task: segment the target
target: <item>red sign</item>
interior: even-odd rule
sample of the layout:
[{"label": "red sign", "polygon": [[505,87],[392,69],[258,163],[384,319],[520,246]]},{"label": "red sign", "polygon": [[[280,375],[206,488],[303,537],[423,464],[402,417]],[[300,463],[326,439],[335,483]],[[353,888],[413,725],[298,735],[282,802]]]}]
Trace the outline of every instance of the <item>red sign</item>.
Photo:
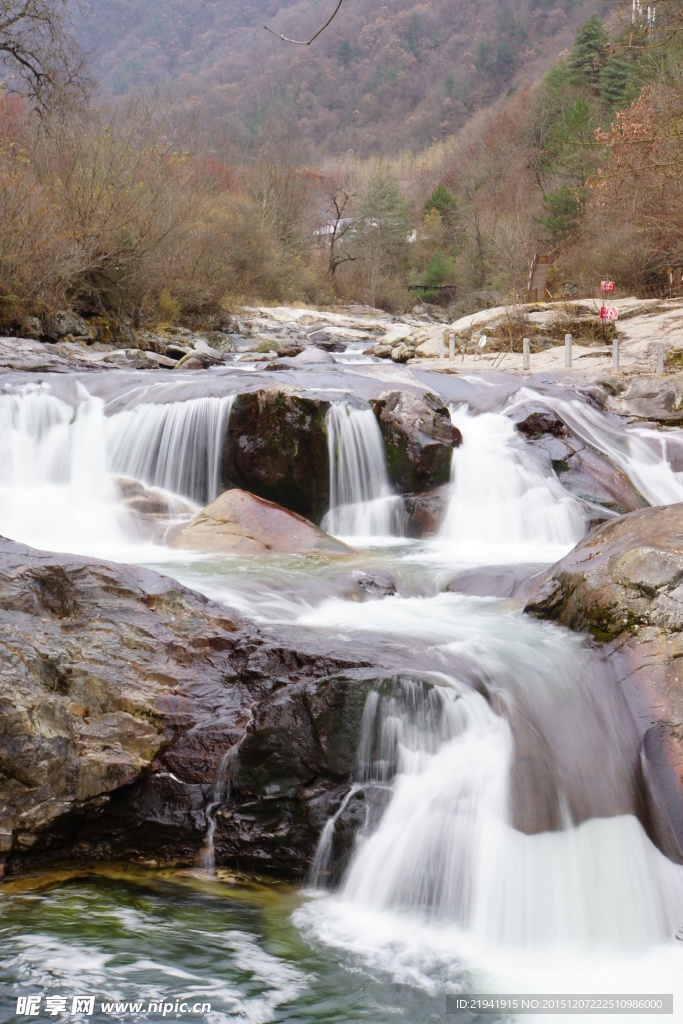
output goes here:
[{"label": "red sign", "polygon": [[601,281],[601,292],[606,293],[610,293],[614,292],[615,288],[615,281]]},{"label": "red sign", "polygon": [[618,311],[616,307],[601,306],[600,313],[600,319],[614,321],[618,320]]}]

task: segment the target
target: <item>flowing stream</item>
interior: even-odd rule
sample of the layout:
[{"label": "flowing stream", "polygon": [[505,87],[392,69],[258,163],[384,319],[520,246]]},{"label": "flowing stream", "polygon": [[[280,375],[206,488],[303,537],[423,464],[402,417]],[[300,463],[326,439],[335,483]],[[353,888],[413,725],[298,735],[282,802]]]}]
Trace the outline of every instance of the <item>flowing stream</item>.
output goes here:
[{"label": "flowing stream", "polygon": [[[612,461],[651,505],[683,500],[683,434],[626,426],[587,401],[554,387],[499,396],[484,376],[460,397],[444,392],[464,441],[455,454],[441,531],[424,541],[403,537],[403,500],[390,487],[382,437],[365,394],[355,395],[352,376],[339,368],[327,421],[331,501],[323,528],[351,540],[356,551],[347,559],[199,556],[166,548],[165,529],[220,493],[224,446],[231,444],[230,414],[239,382],[231,379],[213,394],[183,393],[176,383],[149,386],[118,380],[110,396],[85,382],[5,385],[0,394],[0,533],[29,545],[151,565],[289,639],[315,636],[329,653],[364,655],[385,667],[387,680],[367,696],[355,780],[323,830],[306,889],[240,878],[214,867],[211,827],[201,866],[196,874],[109,869],[85,878],[57,872],[37,885],[15,882],[0,889],[0,1010],[11,1020],[17,995],[44,989],[121,1000],[196,997],[213,1003],[207,1022],[445,1022],[462,1018],[446,1015],[446,996],[466,992],[674,993],[683,1021],[683,943],[674,937],[683,924],[683,869],[667,860],[648,838],[635,728],[617,686],[600,655],[560,628],[527,618],[505,598],[530,575],[570,550],[586,531],[585,508],[514,428],[514,410],[531,399],[552,409],[583,442]],[[364,810],[353,853],[333,886],[328,886],[339,822],[353,801]],[[211,791],[211,814],[230,796],[231,756],[225,753]],[[159,1020],[141,1009],[127,1018],[99,1012],[82,1020]],[[383,586],[363,590],[369,578]]]}]

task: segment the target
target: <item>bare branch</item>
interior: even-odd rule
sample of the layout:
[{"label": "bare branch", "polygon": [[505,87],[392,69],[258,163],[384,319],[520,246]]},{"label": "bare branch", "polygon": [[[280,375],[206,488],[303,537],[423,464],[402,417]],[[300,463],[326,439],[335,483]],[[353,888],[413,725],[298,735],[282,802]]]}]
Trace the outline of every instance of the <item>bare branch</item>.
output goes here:
[{"label": "bare branch", "polygon": [[264,26],[264,29],[283,41],[291,44],[307,46],[311,45],[331,23],[342,6],[343,0],[339,0],[338,4],[333,13],[326,23],[307,41],[296,40],[285,36],[274,31],[267,26]]}]

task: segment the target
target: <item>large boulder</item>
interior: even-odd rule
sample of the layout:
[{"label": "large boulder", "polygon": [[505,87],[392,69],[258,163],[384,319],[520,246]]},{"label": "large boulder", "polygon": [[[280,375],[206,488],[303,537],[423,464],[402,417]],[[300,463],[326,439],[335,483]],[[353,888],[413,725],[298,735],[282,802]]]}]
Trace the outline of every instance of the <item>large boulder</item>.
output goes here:
[{"label": "large boulder", "polygon": [[393,391],[382,395],[372,403],[385,444],[389,476],[393,487],[404,493],[418,493],[449,483],[453,448],[461,445],[462,437],[459,430],[452,424],[449,412],[438,397],[430,392],[419,396],[409,392]]},{"label": "large boulder", "polygon": [[670,857],[683,863],[683,678],[680,667],[683,657],[683,504],[638,511],[599,526],[568,555],[541,577],[533,593],[528,597],[525,611],[535,615],[550,618],[572,629],[591,633],[605,648],[641,733],[641,768],[652,795],[652,832]]},{"label": "large boulder", "polygon": [[[250,723],[264,722],[267,708],[287,707],[302,687],[315,714],[316,737],[338,730],[338,740],[320,746],[320,761],[307,767],[316,777],[315,802],[293,785],[291,772],[278,782],[278,766],[269,761],[269,779],[283,794],[281,803],[269,793],[267,811],[270,822],[288,822],[296,809],[298,845],[285,869],[301,877],[313,857],[320,819],[328,814],[356,750],[359,694],[352,689],[355,676],[362,691],[367,687],[368,664],[350,657],[342,661],[317,648],[313,637],[303,649],[261,632],[224,609],[153,571],[34,551],[2,539],[0,557],[0,874],[66,858],[125,859],[192,865],[203,848],[214,781],[224,755],[243,741]],[[231,806],[238,815],[242,799],[249,801],[249,816],[264,793],[255,789],[246,745],[239,792]],[[282,833],[264,826],[259,837],[259,861],[277,870]],[[230,857],[244,864],[252,857],[252,831],[237,830],[229,842]],[[337,718],[340,696],[330,677],[344,676],[350,718]],[[291,742],[289,718],[283,713],[280,739],[273,738],[274,751]],[[303,750],[311,750],[311,737],[301,740]]]},{"label": "large boulder", "polygon": [[69,311],[58,311],[46,321],[45,328],[45,335],[55,341],[68,336],[79,337],[89,337],[89,331],[87,322],[81,316]]},{"label": "large boulder", "polygon": [[224,487],[237,487],[276,503],[312,521],[320,522],[329,507],[329,461],[327,443],[326,418],[329,402],[305,398],[281,386],[238,395],[232,408],[228,442],[225,447],[222,467]]},{"label": "large boulder", "polygon": [[351,551],[346,545],[325,533],[309,521],[271,502],[238,489],[232,489],[224,493],[200,512],[187,524],[172,535],[171,546],[202,552],[222,552],[255,555],[267,554],[273,552],[296,553],[319,553],[342,554]]}]

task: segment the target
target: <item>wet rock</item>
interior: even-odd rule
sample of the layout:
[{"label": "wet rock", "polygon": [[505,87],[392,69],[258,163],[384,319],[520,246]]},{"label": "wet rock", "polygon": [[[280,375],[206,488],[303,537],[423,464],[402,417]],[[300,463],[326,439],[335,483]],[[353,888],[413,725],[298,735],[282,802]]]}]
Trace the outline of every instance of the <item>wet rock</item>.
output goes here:
[{"label": "wet rock", "polygon": [[[266,636],[231,613],[177,583],[148,570],[35,551],[0,540],[0,828],[6,870],[21,870],[57,859],[144,859],[152,855],[162,863],[195,863],[207,828],[206,803],[222,756],[243,738],[249,721],[258,722],[261,745],[267,726],[273,747],[267,773],[245,743],[235,814],[251,815],[255,799],[259,807],[259,848],[275,870],[282,839],[266,827],[262,808],[277,816],[271,785],[297,813],[301,840],[285,869],[301,876],[314,853],[318,820],[305,792],[293,793],[293,782],[314,770],[316,795],[322,803],[348,773],[355,751],[355,733],[363,691],[329,681],[346,673],[368,673],[361,661],[335,659],[311,648],[297,650],[277,638]],[[303,729],[300,749],[286,754],[295,717],[306,710],[315,729],[316,762]],[[225,855],[248,862],[254,851],[234,825]]]},{"label": "wet rock", "polygon": [[271,502],[238,489],[233,489],[224,493],[199,513],[186,525],[175,531],[170,538],[171,546],[202,552],[222,552],[259,555],[275,552],[298,553],[320,553],[341,554],[351,552],[346,545],[325,533],[309,521]]},{"label": "wet rock", "polygon": [[523,597],[533,586],[534,577],[541,573],[545,567],[540,565],[486,566],[463,571],[451,580],[446,588],[448,592],[464,594],[470,596],[510,599]]},{"label": "wet rock", "polygon": [[530,438],[536,438],[546,434],[550,434],[556,437],[565,437],[568,432],[564,422],[551,410],[541,404],[525,403],[516,409],[511,417],[515,423],[516,429]]},{"label": "wet rock", "polygon": [[420,494],[412,494],[405,496],[404,505],[406,516],[406,536],[417,539],[437,535],[447,510],[450,490],[446,485]]},{"label": "wet rock", "polygon": [[605,457],[573,436],[559,416],[543,404],[525,403],[515,410],[513,417],[517,428],[546,462],[550,461],[562,485],[571,493],[591,506],[599,506],[619,515],[647,507],[648,503],[634,486],[626,474]]},{"label": "wet rock", "polygon": [[564,457],[554,459],[553,464],[562,485],[574,495],[591,504],[596,504],[618,514],[622,514],[648,507],[647,501],[637,490],[625,473],[614,465],[607,459],[590,448],[572,440],[567,446]]},{"label": "wet rock", "polygon": [[329,461],[327,443],[326,418],[329,402],[302,397],[288,390],[276,387],[238,395],[232,410],[229,439],[224,451],[222,475],[225,487],[237,487],[282,506],[314,522],[320,522],[329,508]]},{"label": "wet rock", "polygon": [[[215,846],[221,860],[233,861],[238,855],[252,869],[300,877],[311,863],[302,864],[301,850],[315,850],[323,826],[348,793],[357,768],[356,754],[368,690],[378,682],[375,675],[360,672],[339,675],[314,683],[292,687],[274,700],[261,702],[237,755],[232,781],[238,800],[235,809],[226,809],[217,820]],[[357,801],[335,835],[335,858],[338,868],[352,848],[357,828],[365,823],[366,811],[363,800]]]},{"label": "wet rock", "polygon": [[124,477],[117,477],[116,482],[123,502],[128,510],[143,516],[158,516],[165,520],[171,517],[191,514],[194,510],[192,506],[177,496],[171,496],[170,492],[146,486],[138,480]]},{"label": "wet rock", "polygon": [[389,476],[394,488],[405,493],[419,493],[449,482],[453,448],[460,445],[462,437],[458,429],[451,423],[450,414],[439,398],[431,393],[418,396],[408,392],[395,391],[383,394],[372,403],[385,443]]},{"label": "wet rock", "polygon": [[640,730],[643,771],[652,795],[653,820],[652,829],[656,840],[669,856],[683,862],[683,677],[679,668],[683,658],[683,504],[637,511],[598,527],[566,557],[541,577],[535,590],[528,600],[525,611],[538,616],[551,618],[572,629],[590,634],[605,647]]}]

